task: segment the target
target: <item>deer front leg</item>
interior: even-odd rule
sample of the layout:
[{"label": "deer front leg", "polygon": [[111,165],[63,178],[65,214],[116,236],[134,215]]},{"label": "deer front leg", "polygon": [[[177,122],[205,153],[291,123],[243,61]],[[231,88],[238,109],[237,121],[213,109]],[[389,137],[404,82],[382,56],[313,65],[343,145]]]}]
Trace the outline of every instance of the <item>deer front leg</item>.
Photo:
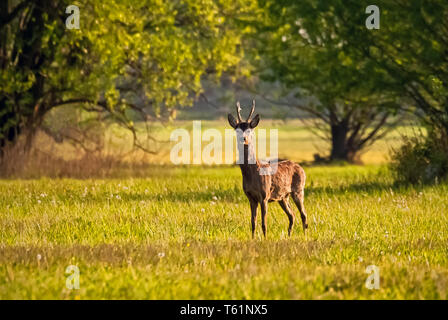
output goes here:
[{"label": "deer front leg", "polygon": [[266,223],[267,205],[267,200],[263,200],[260,204],[261,208],[262,228],[263,233],[264,235],[265,240],[266,238],[266,234],[267,230]]},{"label": "deer front leg", "polygon": [[258,202],[254,200],[250,199],[251,214],[251,218],[252,234],[252,239],[254,239],[255,235],[256,224],[257,212]]}]

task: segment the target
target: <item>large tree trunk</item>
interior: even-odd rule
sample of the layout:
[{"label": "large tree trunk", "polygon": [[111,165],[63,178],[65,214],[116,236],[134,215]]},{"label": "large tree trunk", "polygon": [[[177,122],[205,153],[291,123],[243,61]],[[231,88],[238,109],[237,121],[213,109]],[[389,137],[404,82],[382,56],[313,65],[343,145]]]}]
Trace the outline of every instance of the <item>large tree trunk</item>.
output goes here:
[{"label": "large tree trunk", "polygon": [[359,154],[360,148],[354,143],[350,141],[349,136],[349,123],[348,119],[344,119],[335,123],[331,124],[331,148],[330,161],[346,161],[350,163],[361,163]]},{"label": "large tree trunk", "polygon": [[347,152],[346,148],[348,128],[347,123],[339,122],[331,125],[331,149],[330,160],[334,161],[335,160],[347,160]]}]

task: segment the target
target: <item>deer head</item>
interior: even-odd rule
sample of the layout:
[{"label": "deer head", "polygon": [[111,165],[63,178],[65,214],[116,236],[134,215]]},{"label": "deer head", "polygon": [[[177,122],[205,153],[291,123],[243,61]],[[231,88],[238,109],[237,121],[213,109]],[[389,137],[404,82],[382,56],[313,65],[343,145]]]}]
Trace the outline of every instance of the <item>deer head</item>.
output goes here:
[{"label": "deer head", "polygon": [[237,139],[237,143],[240,156],[238,163],[246,163],[252,164],[256,162],[256,160],[253,141],[254,141],[254,129],[258,124],[261,117],[257,114],[252,120],[251,117],[254,112],[255,108],[255,100],[253,100],[251,110],[248,117],[247,117],[246,121],[243,121],[241,115],[241,107],[239,101],[236,104],[236,108],[238,120],[232,115],[228,113],[228,119],[229,123],[236,131]]},{"label": "deer head", "polygon": [[236,104],[236,108],[238,120],[232,115],[228,113],[228,119],[229,123],[237,132],[238,143],[242,143],[245,145],[251,145],[253,137],[253,130],[258,124],[260,120],[260,116],[258,114],[252,119],[250,119],[255,109],[255,100],[253,100],[251,110],[248,117],[247,117],[246,121],[243,121],[241,115],[241,107],[239,101]]}]

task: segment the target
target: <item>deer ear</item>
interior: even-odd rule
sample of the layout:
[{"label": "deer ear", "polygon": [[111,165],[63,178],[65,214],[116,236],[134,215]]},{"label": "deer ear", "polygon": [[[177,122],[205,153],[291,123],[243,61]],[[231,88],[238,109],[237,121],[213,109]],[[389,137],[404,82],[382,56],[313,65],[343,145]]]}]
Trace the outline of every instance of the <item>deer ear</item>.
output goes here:
[{"label": "deer ear", "polygon": [[233,115],[229,114],[228,115],[228,120],[230,125],[235,129],[237,125],[237,121]]},{"label": "deer ear", "polygon": [[253,129],[254,128],[259,124],[260,118],[259,114],[258,114],[251,120],[250,125],[250,127]]}]

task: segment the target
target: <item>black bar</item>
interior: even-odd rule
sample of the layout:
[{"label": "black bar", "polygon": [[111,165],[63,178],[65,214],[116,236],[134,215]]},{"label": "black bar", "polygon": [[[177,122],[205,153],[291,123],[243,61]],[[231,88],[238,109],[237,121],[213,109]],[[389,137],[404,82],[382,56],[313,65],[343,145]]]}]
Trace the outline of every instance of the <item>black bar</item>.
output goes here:
[{"label": "black bar", "polygon": [[35,315],[58,315],[63,316],[68,315],[83,319],[87,316],[97,315],[101,317],[118,316],[126,320],[131,318],[154,319],[304,319],[310,314],[315,318],[332,319],[338,315],[346,317],[351,316],[358,319],[363,319],[367,317],[376,317],[380,320],[391,315],[401,316],[412,315],[412,316],[445,314],[448,305],[447,301],[406,301],[402,300],[394,301],[387,300],[365,301],[352,301],[346,300],[342,301],[328,300],[324,301],[296,300],[199,300],[133,300],[129,301],[121,300],[110,300],[59,301],[49,300],[17,301],[0,301],[0,307],[3,314],[10,314],[17,316],[25,312],[31,312]]}]

